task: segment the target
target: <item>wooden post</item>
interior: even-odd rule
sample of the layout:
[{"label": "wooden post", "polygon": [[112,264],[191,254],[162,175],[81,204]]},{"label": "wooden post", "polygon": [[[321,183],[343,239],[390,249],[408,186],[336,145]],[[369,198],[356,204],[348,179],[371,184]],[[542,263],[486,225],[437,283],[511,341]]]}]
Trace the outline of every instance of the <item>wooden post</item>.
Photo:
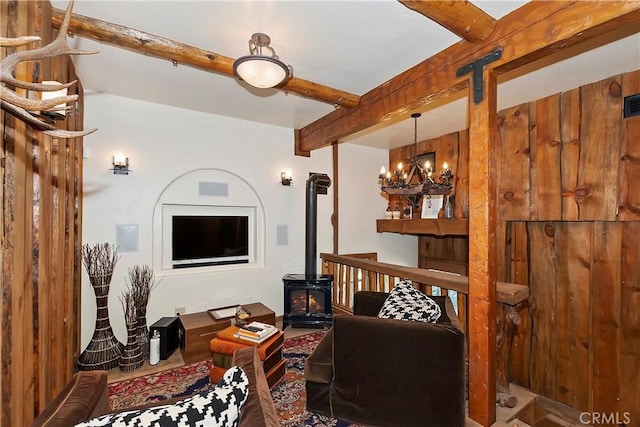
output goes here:
[{"label": "wooden post", "polygon": [[497,84],[495,75],[492,71],[484,69],[483,74],[485,85],[485,95],[477,105],[470,95],[469,114],[470,119],[469,140],[470,149],[469,178],[469,296],[468,304],[469,320],[469,417],[484,426],[489,426],[496,421],[495,399],[496,395],[496,286],[497,267],[496,234],[497,229],[496,214],[496,161],[492,152],[492,146],[497,134]]},{"label": "wooden post", "polygon": [[333,213],[331,217],[331,221],[333,228],[333,254],[339,254],[339,149],[337,141],[332,144],[333,181]]}]

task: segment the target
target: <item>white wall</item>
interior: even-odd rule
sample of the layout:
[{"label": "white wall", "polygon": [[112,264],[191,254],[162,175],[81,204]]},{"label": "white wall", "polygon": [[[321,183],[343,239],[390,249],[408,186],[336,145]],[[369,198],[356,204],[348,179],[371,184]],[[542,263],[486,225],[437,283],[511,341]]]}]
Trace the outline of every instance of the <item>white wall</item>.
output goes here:
[{"label": "white wall", "polygon": [[[150,296],[147,319],[149,325],[164,316],[173,316],[175,307],[186,307],[187,313],[229,304],[261,301],[281,316],[283,308],[282,277],[286,273],[304,273],[305,181],[310,171],[332,174],[331,149],[315,150],[310,159],[293,155],[293,130],[212,115],[103,94],[86,94],[85,99],[85,126],[99,128],[97,132],[85,138],[83,217],[83,243],[116,243],[116,224],[137,224],[139,229],[139,247],[137,252],[125,252],[116,266],[109,294],[110,319],[117,338],[124,342],[126,337],[122,308],[118,299],[125,286],[128,268],[136,264],[152,265],[153,249],[153,210],[163,190],[176,178],[190,171],[205,168],[222,169],[240,177],[257,193],[265,212],[266,243],[264,267],[246,270],[235,270],[213,273],[158,277],[159,283]],[[318,198],[318,253],[332,251],[332,230],[330,222],[333,195],[330,187],[329,194]],[[83,349],[90,340],[95,324],[95,298],[83,267],[81,344]],[[130,158],[131,175],[114,175],[111,171],[111,156],[120,150]],[[277,225],[287,225],[289,245],[276,246]],[[294,181],[291,187],[281,186],[280,171],[292,168]],[[375,233],[375,223],[369,223],[369,232]]]},{"label": "white wall", "polygon": [[339,190],[339,253],[344,254],[349,253],[378,252],[378,261],[389,263],[417,267],[418,259],[418,238],[414,236],[402,235],[390,233],[376,233],[376,219],[382,219],[388,203],[388,198],[380,190],[377,178],[381,167],[388,165],[388,151],[346,143],[339,146],[339,168],[338,172]]}]

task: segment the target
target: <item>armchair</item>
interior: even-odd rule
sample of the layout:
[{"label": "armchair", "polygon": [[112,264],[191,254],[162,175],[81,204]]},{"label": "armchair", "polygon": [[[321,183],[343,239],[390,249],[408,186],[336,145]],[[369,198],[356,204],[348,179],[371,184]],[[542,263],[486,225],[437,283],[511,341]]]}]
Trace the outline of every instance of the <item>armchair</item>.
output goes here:
[{"label": "armchair", "polygon": [[354,294],[354,315],[335,316],[333,326],[304,364],[308,410],[347,421],[372,426],[421,426],[448,427],[465,426],[465,339],[448,296],[432,297],[440,307],[442,314],[437,324],[377,318],[388,293],[361,291]]}]

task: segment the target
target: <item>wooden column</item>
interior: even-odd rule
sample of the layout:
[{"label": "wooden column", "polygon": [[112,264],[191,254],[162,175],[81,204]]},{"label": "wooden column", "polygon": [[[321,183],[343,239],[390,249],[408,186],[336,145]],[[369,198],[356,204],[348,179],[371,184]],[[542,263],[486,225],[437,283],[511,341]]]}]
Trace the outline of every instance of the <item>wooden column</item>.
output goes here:
[{"label": "wooden column", "polygon": [[[0,425],[15,426],[31,425],[35,415],[45,408],[70,380],[75,368],[75,355],[79,353],[79,310],[81,263],[78,253],[81,244],[80,227],[81,223],[82,139],[69,140],[55,139],[36,131],[4,110],[0,115],[2,127],[2,146],[0,168],[2,181],[0,201],[4,211],[0,229],[2,236],[0,247],[0,368]],[[4,37],[35,35],[42,37],[41,45],[47,45],[52,39],[50,2],[46,1],[17,2],[1,0],[0,5],[0,33]],[[77,79],[70,58],[66,56],[22,63],[16,67],[16,77],[24,81],[57,80],[65,83]],[[59,128],[73,130],[82,129],[82,91],[78,85],[69,90],[79,90],[79,105],[70,111],[65,121],[56,122]],[[0,59],[15,50],[29,50],[34,46],[25,46],[13,49],[2,49]]]},{"label": "wooden column", "polygon": [[469,113],[470,120],[469,137],[470,152],[469,159],[469,295],[468,303],[469,321],[469,417],[484,426],[490,426],[496,419],[496,287],[497,265],[496,238],[497,225],[496,216],[496,161],[492,147],[497,135],[497,85],[495,73],[487,69],[483,73],[485,92],[483,100],[476,105],[471,95]]},{"label": "wooden column", "polygon": [[333,227],[333,253],[338,255],[339,251],[339,180],[339,147],[337,141],[332,144],[333,181],[333,213],[331,218],[331,222]]}]

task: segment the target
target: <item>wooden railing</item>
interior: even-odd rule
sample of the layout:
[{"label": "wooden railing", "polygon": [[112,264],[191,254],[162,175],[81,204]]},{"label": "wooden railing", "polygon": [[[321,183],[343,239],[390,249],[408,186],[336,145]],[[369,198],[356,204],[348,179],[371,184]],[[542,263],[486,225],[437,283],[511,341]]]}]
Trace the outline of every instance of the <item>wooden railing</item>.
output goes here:
[{"label": "wooden railing", "polygon": [[[416,287],[427,294],[431,294],[435,286],[442,295],[454,290],[457,294],[457,312],[463,331],[467,331],[466,309],[468,290],[468,276],[435,271],[425,269],[378,262],[376,253],[369,253],[340,255],[321,253],[323,274],[329,274],[334,276],[332,299],[333,306],[340,310],[353,313],[353,293],[362,290],[388,292],[402,279],[410,279]],[[511,306],[514,306],[528,298],[528,287],[510,283],[497,282],[497,302]]]}]

